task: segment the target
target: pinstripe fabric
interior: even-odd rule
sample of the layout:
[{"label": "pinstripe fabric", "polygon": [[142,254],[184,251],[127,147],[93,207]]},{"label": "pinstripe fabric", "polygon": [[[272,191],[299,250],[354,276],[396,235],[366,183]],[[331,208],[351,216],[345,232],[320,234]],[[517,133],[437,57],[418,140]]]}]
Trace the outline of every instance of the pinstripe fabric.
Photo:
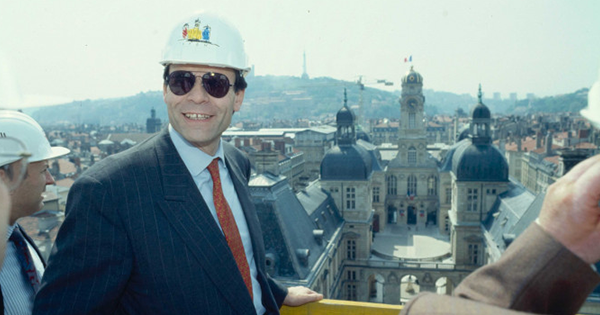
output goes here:
[{"label": "pinstripe fabric", "polygon": [[221,141],[214,157],[210,156],[192,145],[188,142],[169,125],[169,134],[180,156],[191,175],[215,221],[221,230],[222,230],[213,201],[213,182],[210,174],[207,168],[215,156],[221,159],[221,163],[219,163],[220,175],[223,193],[229,205],[235,219],[245,249],[245,253],[250,269],[253,292],[252,296],[257,314],[261,314],[265,312],[265,308],[262,304],[262,297],[261,288],[257,278],[258,274],[254,254],[251,237],[247,222],[229,171],[226,165],[223,149],[223,144]]},{"label": "pinstripe fabric", "polygon": [[[31,314],[33,307],[34,291],[29,281],[24,277],[20,261],[18,257],[17,249],[12,242],[8,242],[6,248],[5,259],[0,272],[0,285],[2,289],[2,295],[4,306],[4,314]],[[29,249],[40,278],[44,269],[43,263],[32,244],[28,244]],[[8,226],[6,240],[8,240],[14,229],[18,229],[18,225]]]},{"label": "pinstripe fabric", "polygon": [[[69,194],[65,220],[59,233],[34,306],[34,314],[256,314],[254,306],[225,239],[202,198],[192,178],[175,149],[167,131],[160,134],[129,150],[102,160],[80,177],[72,187]],[[231,145],[224,145],[225,159],[245,214],[252,240],[264,306],[268,314],[276,314],[287,292],[265,274],[264,249],[258,221],[246,185],[250,171],[247,159]]]}]

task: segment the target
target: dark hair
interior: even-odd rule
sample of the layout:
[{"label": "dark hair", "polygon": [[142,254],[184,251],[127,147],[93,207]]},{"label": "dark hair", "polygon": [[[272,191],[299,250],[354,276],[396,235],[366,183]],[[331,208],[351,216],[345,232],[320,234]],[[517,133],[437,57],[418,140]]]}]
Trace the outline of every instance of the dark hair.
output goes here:
[{"label": "dark hair", "polygon": [[9,180],[13,180],[13,170],[12,163],[8,164],[7,164],[0,167],[1,170],[5,170],[4,171]]},{"label": "dark hair", "polygon": [[[247,83],[245,79],[241,74],[242,72],[239,70],[234,70],[236,76],[235,81],[233,85],[235,93],[241,90],[245,90],[247,87]],[[170,65],[166,65],[164,69],[163,76],[164,84],[167,85],[168,77],[170,73]]]}]

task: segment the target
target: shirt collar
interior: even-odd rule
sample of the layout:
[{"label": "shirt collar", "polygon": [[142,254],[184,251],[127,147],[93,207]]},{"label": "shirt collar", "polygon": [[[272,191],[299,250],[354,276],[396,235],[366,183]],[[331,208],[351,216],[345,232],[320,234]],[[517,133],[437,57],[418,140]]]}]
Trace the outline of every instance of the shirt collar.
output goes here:
[{"label": "shirt collar", "polygon": [[220,158],[222,162],[221,166],[226,167],[223,151],[222,141],[220,138],[218,148],[214,156],[211,156],[194,146],[180,134],[169,124],[168,128],[170,136],[175,147],[191,175],[196,176],[200,174],[205,169],[206,169],[213,159]]},{"label": "shirt collar", "polygon": [[8,241],[13,232],[17,225],[16,223],[12,225],[9,225],[7,228],[6,241]]}]

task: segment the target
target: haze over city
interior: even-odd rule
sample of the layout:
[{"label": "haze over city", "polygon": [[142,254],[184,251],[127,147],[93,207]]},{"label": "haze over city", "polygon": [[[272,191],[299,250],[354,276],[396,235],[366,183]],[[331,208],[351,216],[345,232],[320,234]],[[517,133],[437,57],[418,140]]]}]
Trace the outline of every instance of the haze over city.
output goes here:
[{"label": "haze over city", "polygon": [[255,65],[255,75],[302,75],[302,53],[306,52],[308,74],[312,77],[326,76],[351,81],[363,75],[366,80],[385,79],[396,84],[386,90],[400,89],[400,79],[411,65],[405,58],[412,56],[412,64],[425,77],[424,88],[450,92],[476,94],[479,82],[489,98],[493,92],[501,92],[504,99],[513,91],[522,99],[528,93],[544,96],[568,93],[591,85],[598,79],[600,63],[600,20],[596,18],[600,8],[598,1],[409,1],[276,1],[272,0],[215,2],[203,1],[85,1],[66,0],[52,1],[33,0],[29,1],[4,1],[0,15],[0,39],[3,52],[11,62],[14,78],[22,96],[22,107],[81,100],[127,96],[161,88],[161,67],[158,62],[167,35],[175,24],[192,11],[203,9],[219,12],[238,24],[246,41],[250,63]]}]

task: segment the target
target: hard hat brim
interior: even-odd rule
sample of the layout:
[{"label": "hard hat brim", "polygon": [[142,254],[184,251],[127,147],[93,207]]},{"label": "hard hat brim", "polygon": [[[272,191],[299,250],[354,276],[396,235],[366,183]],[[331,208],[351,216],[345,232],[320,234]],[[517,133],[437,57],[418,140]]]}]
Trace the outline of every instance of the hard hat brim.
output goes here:
[{"label": "hard hat brim", "polygon": [[594,115],[590,109],[587,108],[580,110],[580,114],[590,122],[591,124],[600,129],[600,115]]},{"label": "hard hat brim", "polygon": [[51,147],[51,153],[46,156],[41,157],[43,158],[31,159],[30,157],[29,162],[34,162],[43,161],[63,156],[71,152],[68,148],[57,146],[54,147]]}]

